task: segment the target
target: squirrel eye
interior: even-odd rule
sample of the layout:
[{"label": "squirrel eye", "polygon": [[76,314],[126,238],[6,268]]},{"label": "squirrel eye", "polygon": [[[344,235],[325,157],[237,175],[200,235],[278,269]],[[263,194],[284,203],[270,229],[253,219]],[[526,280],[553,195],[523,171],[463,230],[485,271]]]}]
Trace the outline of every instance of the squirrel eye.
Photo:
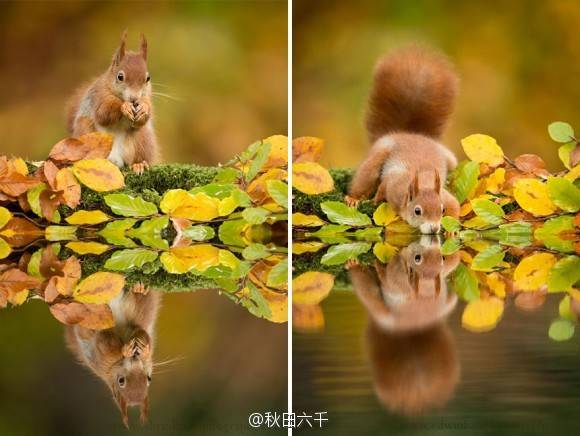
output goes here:
[{"label": "squirrel eye", "polygon": [[147,381],[149,385],[150,384],[152,380],[152,378],[149,374],[147,377]]},{"label": "squirrel eye", "polygon": [[147,73],[146,80],[146,82],[150,82],[151,78],[149,73]]},{"label": "squirrel eye", "polygon": [[446,210],[445,206],[443,205],[441,205],[442,214],[445,214]]},{"label": "squirrel eye", "polygon": [[422,261],[422,255],[420,254],[416,254],[414,258],[414,260],[416,264],[420,264]]},{"label": "squirrel eye", "polygon": [[119,72],[118,72],[117,76],[117,80],[121,82],[125,81],[124,80],[124,73],[125,72],[121,71]]},{"label": "squirrel eye", "polygon": [[414,210],[414,214],[417,216],[421,216],[422,212],[422,208],[420,206],[416,206]]},{"label": "squirrel eye", "polygon": [[125,386],[125,377],[121,376],[120,376],[117,381],[118,381],[119,386],[122,388]]}]

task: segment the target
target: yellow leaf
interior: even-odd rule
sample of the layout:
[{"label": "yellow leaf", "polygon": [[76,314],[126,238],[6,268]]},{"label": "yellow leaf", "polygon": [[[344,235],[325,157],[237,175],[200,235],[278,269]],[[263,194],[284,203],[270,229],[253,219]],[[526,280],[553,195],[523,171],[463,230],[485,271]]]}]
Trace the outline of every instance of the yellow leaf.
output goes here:
[{"label": "yellow leaf", "polygon": [[577,165],[569,171],[565,176],[564,174],[564,178],[573,182],[580,177],[580,165]]},{"label": "yellow leaf", "polygon": [[161,254],[160,260],[165,269],[170,273],[177,274],[183,274],[188,272],[193,269],[197,271],[202,272],[210,267],[219,265],[220,261],[219,249],[209,244],[199,244],[186,247],[176,247]]},{"label": "yellow leaf", "polygon": [[466,264],[471,264],[473,260],[473,257],[467,252],[463,250],[460,250],[459,253],[461,261]]},{"label": "yellow leaf", "polygon": [[259,290],[262,294],[266,300],[271,313],[266,319],[272,322],[279,323],[284,323],[288,321],[288,297],[286,293],[273,292],[266,289],[260,288]]},{"label": "yellow leaf", "polygon": [[81,210],[74,213],[65,219],[69,224],[78,225],[84,225],[97,224],[105,222],[112,218],[100,210],[87,211],[85,210]]},{"label": "yellow leaf", "polygon": [[332,274],[320,272],[306,272],[293,279],[292,284],[293,288],[293,304],[318,304],[327,297],[334,285],[334,277]]},{"label": "yellow leaf", "polygon": [[505,290],[506,288],[506,284],[502,279],[500,273],[494,272],[486,275],[486,283],[490,289],[496,296],[501,298],[505,298],[506,294]]},{"label": "yellow leaf", "polygon": [[125,277],[121,274],[105,272],[98,272],[89,276],[80,282],[73,293],[74,299],[80,302],[90,304],[107,304],[119,294],[123,289],[125,282]]},{"label": "yellow leaf", "polygon": [[70,249],[78,254],[82,255],[89,254],[99,255],[105,252],[109,249],[109,246],[107,245],[95,242],[86,242],[74,241],[66,244],[66,247]]},{"label": "yellow leaf", "polygon": [[492,193],[496,194],[500,192],[502,188],[505,181],[505,172],[506,172],[504,168],[497,168],[486,180],[486,191]]},{"label": "yellow leaf", "polygon": [[388,203],[383,203],[373,212],[373,220],[376,225],[382,226],[386,226],[398,219],[398,216],[393,209]]},{"label": "yellow leaf", "polygon": [[514,274],[514,279],[516,287],[523,291],[535,291],[546,285],[549,272],[552,267],[556,262],[556,259],[554,255],[549,253],[536,253],[521,260],[515,269]]},{"label": "yellow leaf", "polygon": [[303,163],[293,164],[292,169],[293,178],[292,181],[293,187],[306,194],[310,195],[319,194],[331,191],[334,189],[334,182],[328,171],[316,162],[304,162]]},{"label": "yellow leaf", "polygon": [[393,256],[397,253],[398,249],[386,242],[381,242],[375,244],[373,248],[373,252],[380,261],[384,263],[388,263]]},{"label": "yellow leaf", "polygon": [[0,238],[0,259],[4,259],[8,257],[11,254],[12,250],[11,246],[7,243],[4,239]]},{"label": "yellow leaf", "polygon": [[4,227],[12,217],[12,213],[7,209],[3,207],[0,206],[0,229]]},{"label": "yellow leaf", "polygon": [[474,240],[470,241],[465,241],[465,245],[470,248],[478,252],[480,252],[484,250],[490,246],[492,242],[485,240]]},{"label": "yellow leaf", "polygon": [[318,332],[323,330],[325,322],[324,319],[324,314],[322,308],[318,305],[301,305],[293,304],[292,311],[292,319],[293,321],[292,326],[293,330],[304,332]]},{"label": "yellow leaf", "polygon": [[292,160],[293,164],[310,161],[316,162],[319,159],[324,143],[322,139],[314,137],[299,137],[292,140]]},{"label": "yellow leaf", "polygon": [[220,265],[223,265],[228,267],[233,270],[234,269],[238,267],[241,262],[233,253],[228,250],[224,250],[220,249],[218,255],[218,260]]},{"label": "yellow leaf", "polygon": [[23,304],[27,299],[29,294],[29,290],[25,289],[24,290],[14,293],[10,293],[9,296],[8,300],[11,304],[15,306],[19,306]]},{"label": "yellow leaf", "polygon": [[313,241],[311,242],[296,242],[292,244],[292,254],[301,254],[309,252],[316,252],[326,245],[319,241]]},{"label": "yellow leaf", "polygon": [[105,159],[86,159],[74,163],[72,167],[72,171],[79,181],[86,186],[91,189],[98,192],[106,192],[124,188],[124,178],[119,168],[109,161]]},{"label": "yellow leaf", "polygon": [[266,163],[263,168],[285,167],[288,163],[288,138],[283,135],[275,135],[264,139],[264,142],[269,142],[271,146],[267,162]]},{"label": "yellow leaf", "polygon": [[460,216],[463,217],[469,214],[473,209],[470,201],[468,201],[461,206],[460,211]]},{"label": "yellow leaf", "polygon": [[504,307],[504,301],[495,297],[491,297],[484,300],[477,300],[469,302],[465,308],[462,317],[462,323],[465,328],[471,331],[478,332],[483,332],[492,330],[497,324],[503,313]]},{"label": "yellow leaf", "polygon": [[315,215],[307,215],[300,213],[294,213],[292,216],[292,222],[293,226],[310,227],[316,227],[324,225],[325,221]]},{"label": "yellow leaf", "polygon": [[495,139],[487,135],[479,134],[473,134],[461,140],[461,143],[466,154],[471,160],[480,163],[485,163],[490,166],[495,167],[503,163],[503,157],[504,155],[502,150],[497,143]]},{"label": "yellow leaf", "polygon": [[10,160],[10,163],[16,172],[20,174],[25,176],[29,174],[28,167],[25,161],[21,158],[14,158]]},{"label": "yellow leaf", "polygon": [[188,219],[194,221],[209,221],[219,216],[219,210],[220,200],[216,198],[210,197],[204,193],[191,194],[184,190],[180,189],[174,189],[166,192],[163,197],[160,204],[160,209],[171,217]]},{"label": "yellow leaf", "polygon": [[479,216],[476,216],[464,222],[463,221],[463,226],[470,229],[482,229],[489,226],[490,224],[483,218]]},{"label": "yellow leaf", "polygon": [[279,168],[273,168],[253,180],[248,186],[246,191],[256,205],[260,205],[270,200],[270,195],[267,189],[267,182],[270,180],[287,180],[287,171]]},{"label": "yellow leaf", "polygon": [[418,233],[417,229],[413,227],[405,221],[397,219],[391,223],[387,226],[387,233],[399,233],[408,235],[412,235]]},{"label": "yellow leaf", "polygon": [[556,206],[549,197],[548,192],[547,185],[536,179],[526,178],[528,179],[519,179],[515,182],[514,189],[514,197],[518,204],[526,211],[531,213],[536,216],[543,216],[552,214],[556,210]]}]

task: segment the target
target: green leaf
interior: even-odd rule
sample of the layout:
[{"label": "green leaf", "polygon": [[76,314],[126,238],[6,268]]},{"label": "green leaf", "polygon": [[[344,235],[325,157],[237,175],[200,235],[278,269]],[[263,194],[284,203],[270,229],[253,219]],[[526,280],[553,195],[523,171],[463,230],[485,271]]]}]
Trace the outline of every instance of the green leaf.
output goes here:
[{"label": "green leaf", "polygon": [[241,303],[251,314],[257,317],[266,318],[271,316],[271,311],[269,307],[268,302],[258,289],[252,282],[248,281],[247,286],[251,294],[248,297],[242,298]]},{"label": "green leaf", "polygon": [[383,227],[372,227],[368,228],[359,229],[354,232],[354,237],[359,240],[367,241],[372,242],[378,242],[382,241],[382,237],[384,229]]},{"label": "green leaf", "polygon": [[225,197],[219,204],[218,209],[220,216],[226,216],[230,214],[239,207],[249,207],[252,203],[251,199],[248,194],[237,188],[232,190],[229,196]]},{"label": "green leaf", "polygon": [[224,199],[231,195],[235,190],[240,190],[237,186],[233,184],[216,183],[212,183],[204,186],[192,188],[189,192],[190,194],[203,193],[211,197],[220,199]]},{"label": "green leaf", "polygon": [[514,222],[500,225],[497,229],[486,230],[481,232],[481,234],[484,238],[496,240],[504,245],[519,247],[526,247],[532,244],[532,227],[531,223],[523,222]]},{"label": "green leaf", "polygon": [[259,207],[249,208],[244,209],[242,213],[242,217],[249,223],[255,225],[261,224],[266,221],[267,217],[270,215],[270,211]]},{"label": "green leaf", "polygon": [[267,286],[275,288],[286,284],[288,277],[288,263],[287,259],[283,259],[271,269],[268,275],[267,282]]},{"label": "green leaf", "polygon": [[321,208],[331,222],[357,227],[360,226],[367,226],[371,225],[370,217],[358,211],[356,208],[350,207],[343,203],[336,201],[327,201],[320,204]]},{"label": "green leaf", "polygon": [[552,322],[549,328],[548,334],[551,339],[557,341],[564,341],[568,340],[573,337],[575,328],[574,324],[570,320],[564,319],[559,319]]},{"label": "green leaf", "polygon": [[460,241],[456,238],[448,238],[441,247],[440,251],[442,255],[450,255],[456,252],[460,249],[461,245]]},{"label": "green leaf", "polygon": [[474,257],[471,266],[472,269],[478,271],[492,271],[499,263],[503,261],[505,253],[502,250],[501,246],[497,245],[492,245],[479,253]]},{"label": "green leaf", "polygon": [[468,195],[478,182],[479,172],[479,163],[472,161],[462,161],[453,172],[451,176],[451,187],[458,201],[462,203],[467,199]]},{"label": "green leaf", "polygon": [[577,318],[575,314],[573,312],[571,308],[571,298],[568,294],[560,301],[559,306],[559,313],[560,317],[569,320],[573,322],[575,322]]},{"label": "green leaf", "polygon": [[561,232],[574,230],[573,217],[569,216],[561,216],[559,217],[553,218],[545,222],[543,226],[535,230],[534,237],[538,240],[544,243],[547,248],[566,253],[574,252],[574,246],[573,241],[563,239],[559,236]]},{"label": "green leaf", "polygon": [[222,184],[235,183],[242,177],[241,171],[235,168],[219,168],[213,182]]},{"label": "green leaf", "polygon": [[461,229],[461,223],[456,219],[450,216],[444,216],[441,220],[441,224],[446,231],[449,232],[455,232]]},{"label": "green leaf", "polygon": [[331,246],[321,259],[321,263],[324,265],[336,265],[343,264],[350,259],[354,259],[360,254],[368,252],[371,247],[371,243],[361,242],[357,242],[353,243],[343,244]]},{"label": "green leaf", "polygon": [[453,289],[462,300],[467,301],[473,301],[479,299],[480,295],[478,280],[473,272],[461,262],[454,271],[451,282]]},{"label": "green leaf", "polygon": [[244,230],[248,224],[245,220],[233,220],[231,221],[226,221],[221,224],[218,230],[218,237],[224,244],[232,246],[245,246],[246,244],[244,240]]},{"label": "green leaf", "polygon": [[140,268],[147,263],[155,261],[158,257],[158,253],[154,251],[141,248],[131,249],[117,251],[105,262],[104,267],[106,269],[116,271],[122,271],[129,270],[133,268]]},{"label": "green leaf", "polygon": [[246,179],[249,183],[260,171],[268,159],[271,146],[270,142],[262,142],[259,147],[254,158],[251,163],[250,167],[246,175]]},{"label": "green leaf", "polygon": [[549,177],[547,183],[548,193],[552,201],[560,208],[565,211],[574,213],[580,210],[580,190],[571,181],[561,177]]},{"label": "green leaf", "polygon": [[41,183],[29,189],[26,193],[28,202],[32,211],[39,217],[43,217],[40,204],[40,195],[47,187],[47,183]]},{"label": "green leaf", "polygon": [[28,263],[27,268],[27,273],[32,276],[38,278],[42,279],[43,277],[40,271],[40,265],[42,254],[42,249],[39,249],[32,254]]},{"label": "green leaf", "polygon": [[266,183],[266,187],[269,194],[274,200],[277,204],[287,209],[289,204],[288,199],[288,185],[280,180],[268,180]]},{"label": "green leaf", "polygon": [[136,221],[135,219],[127,218],[129,219],[118,220],[110,222],[101,230],[97,234],[106,240],[110,244],[117,246],[128,247],[135,247],[137,244],[126,236],[126,231],[132,228]]},{"label": "green leaf", "polygon": [[548,292],[555,292],[566,291],[580,281],[580,257],[573,255],[561,259],[553,266],[548,275]]},{"label": "green leaf", "polygon": [[220,288],[227,292],[234,292],[238,290],[239,285],[237,280],[235,280],[227,278],[217,278],[215,279],[214,279],[218,286]]},{"label": "green leaf", "polygon": [[572,139],[574,135],[574,131],[571,125],[567,123],[558,121],[551,123],[548,127],[548,132],[551,139],[557,142],[564,143],[568,142]]},{"label": "green leaf", "polygon": [[143,217],[152,215],[158,212],[157,206],[153,203],[146,201],[140,197],[134,197],[127,194],[110,194],[105,196],[104,197],[104,201],[111,209],[114,214],[129,217]]},{"label": "green leaf", "polygon": [[183,235],[190,239],[194,241],[203,241],[212,239],[215,235],[215,231],[212,227],[205,225],[195,225],[187,228],[182,231]]},{"label": "green leaf", "polygon": [[571,169],[570,161],[570,157],[572,152],[576,147],[576,142],[573,141],[563,145],[559,147],[558,151],[558,155],[560,159],[564,165],[567,169]]},{"label": "green leaf", "polygon": [[476,215],[484,219],[489,223],[493,225],[497,225],[503,222],[503,218],[505,214],[502,208],[497,204],[487,199],[477,199],[471,201],[472,206],[474,211]]},{"label": "green leaf", "polygon": [[242,255],[244,259],[251,260],[257,260],[268,256],[269,254],[268,248],[264,244],[255,243],[248,246],[242,251]]},{"label": "green leaf", "polygon": [[325,225],[315,232],[307,233],[307,236],[316,238],[326,243],[332,244],[337,243],[346,243],[350,241],[344,234],[350,227],[346,225],[332,224],[328,224],[330,225]]},{"label": "green leaf", "polygon": [[59,241],[68,241],[77,239],[76,233],[77,227],[75,226],[60,226],[52,225],[45,228],[45,239],[52,242]]},{"label": "green leaf", "polygon": [[162,216],[143,221],[138,228],[128,230],[126,234],[130,237],[139,239],[143,245],[153,248],[161,249],[165,250],[169,248],[168,241],[162,238],[162,231],[168,226],[169,220],[169,216]]}]

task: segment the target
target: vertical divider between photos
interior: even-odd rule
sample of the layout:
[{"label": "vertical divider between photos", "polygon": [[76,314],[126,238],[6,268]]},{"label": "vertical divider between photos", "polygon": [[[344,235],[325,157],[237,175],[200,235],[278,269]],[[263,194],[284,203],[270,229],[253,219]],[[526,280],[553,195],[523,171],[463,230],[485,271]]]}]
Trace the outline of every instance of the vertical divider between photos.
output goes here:
[{"label": "vertical divider between photos", "polygon": [[[292,131],[292,109],[293,105],[292,96],[292,8],[292,0],[288,0],[287,7],[288,22],[287,29],[287,36],[288,80],[287,115],[288,119],[287,126],[287,134],[289,142],[288,153],[288,200],[290,204],[288,206],[288,263],[288,297],[289,301],[288,308],[288,325],[287,342],[288,346],[287,350],[288,374],[288,413],[292,413],[293,404],[292,403],[292,341],[292,275],[292,264],[293,259],[292,252],[292,140],[293,136]],[[288,427],[288,436],[292,435],[292,428]]]}]

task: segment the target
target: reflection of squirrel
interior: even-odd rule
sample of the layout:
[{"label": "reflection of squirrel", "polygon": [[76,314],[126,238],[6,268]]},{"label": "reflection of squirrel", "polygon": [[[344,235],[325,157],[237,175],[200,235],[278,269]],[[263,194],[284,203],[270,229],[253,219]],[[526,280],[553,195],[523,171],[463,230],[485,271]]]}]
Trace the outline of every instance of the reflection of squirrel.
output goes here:
[{"label": "reflection of squirrel", "polygon": [[445,124],[453,109],[458,80],[451,66],[445,58],[415,47],[409,47],[384,58],[377,65],[366,118],[366,123],[369,139],[373,144],[369,153],[354,175],[346,202],[352,205],[376,191],[375,202],[387,200],[399,215],[423,233],[432,233],[440,231],[440,221],[443,214],[455,216],[459,215],[459,203],[443,186],[449,172],[457,163],[454,153],[438,142]]},{"label": "reflection of squirrel", "polygon": [[101,331],[94,331],[78,326],[66,326],[66,340],[68,346],[82,364],[88,367],[108,385],[122,414],[124,424],[128,427],[128,406],[140,405],[141,423],[146,422],[149,412],[148,392],[153,370],[153,334],[161,296],[156,292],[150,292],[144,295],[128,291],[121,294],[109,303],[114,317],[115,327]]},{"label": "reflection of squirrel", "polygon": [[151,119],[151,86],[150,77],[147,67],[147,42],[142,35],[140,52],[125,51],[126,31],[122,37],[121,43],[113,58],[111,65],[107,71],[90,84],[79,89],[71,101],[68,109],[67,122],[70,134],[75,137],[94,131],[101,131],[111,134],[114,139],[109,160],[118,166],[131,165],[136,172],[142,172],[144,168],[158,160],[158,146]]},{"label": "reflection of squirrel", "polygon": [[456,293],[448,293],[445,279],[456,267],[459,261],[458,253],[443,258],[435,238],[423,236],[420,241],[403,248],[385,265],[379,264],[375,265],[376,274],[362,266],[355,264],[349,266],[349,276],[357,295],[369,313],[368,342],[375,389],[378,399],[392,412],[407,415],[417,415],[435,407],[443,406],[450,398],[459,379],[459,364],[453,339],[444,322],[457,303]]},{"label": "reflection of squirrel", "polygon": [[432,241],[430,236],[423,236],[420,242],[415,242],[403,248],[385,265],[379,263],[375,265],[376,274],[365,267],[357,264],[349,266],[349,276],[356,293],[365,306],[374,322],[385,330],[396,331],[407,331],[424,329],[441,321],[454,309],[457,301],[457,294],[448,292],[445,278],[454,270],[459,262],[458,252],[443,258],[436,237]]}]

